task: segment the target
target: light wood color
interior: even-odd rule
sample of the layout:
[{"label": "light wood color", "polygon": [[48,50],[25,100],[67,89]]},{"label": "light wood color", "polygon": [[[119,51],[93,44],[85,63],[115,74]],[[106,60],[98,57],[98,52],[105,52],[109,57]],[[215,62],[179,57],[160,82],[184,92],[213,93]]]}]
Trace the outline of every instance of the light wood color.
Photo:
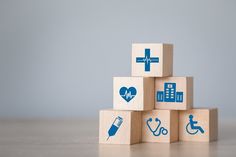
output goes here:
[{"label": "light wood color", "polygon": [[[217,140],[218,134],[218,110],[215,108],[196,108],[198,109],[193,109],[185,111],[180,111],[179,116],[179,139],[182,141],[196,141],[207,142],[215,140]],[[186,131],[186,127],[189,122],[189,115],[193,115],[193,120],[198,122],[198,123],[194,125],[199,126],[204,130],[204,133],[201,133],[199,130],[196,134],[192,135],[190,134]]]},{"label": "light wood color", "polygon": [[[100,111],[99,128],[99,143],[108,144],[130,144],[139,143],[141,139],[141,112],[133,111],[120,111],[108,109],[109,110],[102,110]],[[115,135],[109,137],[109,136],[108,132],[113,123],[118,116],[122,118],[123,120]]]},{"label": "light wood color", "polygon": [[[184,110],[191,109],[193,106],[193,77],[164,77],[162,78],[155,78],[155,109],[161,109],[178,110]],[[183,102],[158,102],[157,99],[157,91],[164,91],[164,83],[168,83],[176,83],[176,92],[183,92]]]},{"label": "light wood color", "polygon": [[[39,119],[0,119],[0,156],[3,157],[234,157],[236,153],[235,145],[236,141],[235,131],[236,129],[236,116],[231,116],[228,117],[222,116],[219,122],[219,140],[212,142],[185,142],[183,141],[170,144],[156,143],[143,143],[131,145],[98,144],[99,119],[93,116],[94,117],[76,118],[59,118],[45,119],[47,118]],[[228,107],[232,107],[232,105],[228,105]]]},{"label": "light wood color", "polygon": [[[142,113],[142,142],[149,142],[168,143],[178,141],[178,111],[174,110],[153,110],[151,111],[146,111]],[[159,122],[157,122],[156,123],[155,118],[158,118],[161,122],[161,123],[158,130],[157,130],[156,134],[158,133],[160,128],[163,127],[166,129],[167,129],[168,133],[165,135],[161,134],[160,136],[154,136],[152,131],[154,131],[157,127],[159,124]],[[151,132],[147,125],[147,120],[152,117],[152,121],[150,122],[149,123],[152,130]]]},{"label": "light wood color", "polygon": [[[157,77],[172,76],[173,70],[173,46],[172,44],[156,43],[133,43],[132,46],[132,76],[136,76],[153,77]],[[159,63],[151,63],[150,67],[150,71],[145,71],[145,64],[143,63],[136,63],[136,58],[139,57],[145,57],[145,49],[148,48],[150,49],[150,57],[158,57],[159,59]]]},{"label": "light wood color", "polygon": [[[154,78],[133,77],[114,77],[113,80],[113,108],[116,110],[136,110],[141,111],[146,110],[150,110],[154,109],[154,83]],[[137,91],[137,93],[135,97],[131,100],[128,102],[121,97],[119,92],[121,87],[127,87],[127,88],[131,87],[135,87]]]}]

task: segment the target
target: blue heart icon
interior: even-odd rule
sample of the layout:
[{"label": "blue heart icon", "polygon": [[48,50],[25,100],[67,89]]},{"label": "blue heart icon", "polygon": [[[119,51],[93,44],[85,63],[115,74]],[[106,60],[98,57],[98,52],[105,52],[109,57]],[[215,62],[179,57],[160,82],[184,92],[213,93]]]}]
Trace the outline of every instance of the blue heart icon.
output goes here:
[{"label": "blue heart icon", "polygon": [[125,87],[121,87],[119,93],[123,99],[127,101],[128,102],[134,98],[137,92],[135,87],[128,87],[130,88]]}]

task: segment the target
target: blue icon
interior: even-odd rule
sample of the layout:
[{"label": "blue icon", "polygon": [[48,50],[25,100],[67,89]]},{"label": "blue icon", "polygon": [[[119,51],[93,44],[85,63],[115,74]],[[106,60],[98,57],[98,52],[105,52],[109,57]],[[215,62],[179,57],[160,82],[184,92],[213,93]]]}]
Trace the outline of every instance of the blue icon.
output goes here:
[{"label": "blue icon", "polygon": [[157,102],[183,102],[183,92],[176,92],[176,83],[164,83],[164,91],[157,91],[156,98]]},{"label": "blue icon", "polygon": [[194,135],[199,132],[197,131],[200,131],[203,135],[204,131],[201,126],[196,126],[194,125],[198,123],[198,121],[194,121],[193,119],[193,115],[189,115],[189,122],[186,126],[186,130],[189,134]]},{"label": "blue icon", "polygon": [[128,87],[130,88],[125,87],[121,87],[119,93],[123,99],[127,101],[128,102],[134,98],[137,93],[137,91],[135,87]]},{"label": "blue icon", "polygon": [[157,124],[156,128],[155,129],[151,129],[153,128],[150,126],[150,122],[152,122],[152,118],[149,118],[146,122],[147,125],[149,129],[152,133],[154,136],[160,136],[162,134],[163,135],[167,135],[168,134],[168,130],[163,127],[160,127],[161,123],[160,118],[159,120],[156,116],[155,121]]},{"label": "blue icon", "polygon": [[114,136],[120,127],[123,122],[123,118],[119,116],[117,116],[113,122],[109,130],[108,131],[108,136],[107,140],[112,136]]},{"label": "blue icon", "polygon": [[151,63],[159,63],[159,58],[157,57],[150,57],[150,49],[145,49],[145,57],[137,57],[136,59],[136,63],[145,63],[145,71],[150,71],[150,67]]},{"label": "blue icon", "polygon": [[176,92],[176,102],[183,102],[183,92]]}]

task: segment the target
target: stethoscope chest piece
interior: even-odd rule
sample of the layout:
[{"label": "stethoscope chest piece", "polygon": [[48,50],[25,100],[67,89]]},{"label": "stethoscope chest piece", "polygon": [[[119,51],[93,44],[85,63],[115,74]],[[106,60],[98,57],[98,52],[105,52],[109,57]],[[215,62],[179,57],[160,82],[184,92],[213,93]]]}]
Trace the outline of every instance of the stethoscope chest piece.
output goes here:
[{"label": "stethoscope chest piece", "polygon": [[147,119],[146,122],[147,125],[149,129],[152,133],[154,136],[160,136],[162,134],[163,135],[167,135],[168,134],[168,130],[166,128],[162,127],[160,127],[161,123],[160,119],[156,117],[155,120],[155,121],[157,124],[154,130],[150,125],[153,120],[152,118]]}]

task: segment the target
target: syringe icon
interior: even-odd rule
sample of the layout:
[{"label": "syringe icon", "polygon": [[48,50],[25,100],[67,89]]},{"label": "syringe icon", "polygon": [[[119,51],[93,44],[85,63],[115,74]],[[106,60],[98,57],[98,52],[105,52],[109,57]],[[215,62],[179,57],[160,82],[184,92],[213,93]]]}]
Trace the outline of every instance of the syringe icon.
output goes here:
[{"label": "syringe icon", "polygon": [[119,116],[118,115],[112,124],[109,130],[108,131],[108,135],[109,135],[107,139],[107,140],[111,137],[109,136],[114,136],[119,128],[123,122],[123,118]]}]

